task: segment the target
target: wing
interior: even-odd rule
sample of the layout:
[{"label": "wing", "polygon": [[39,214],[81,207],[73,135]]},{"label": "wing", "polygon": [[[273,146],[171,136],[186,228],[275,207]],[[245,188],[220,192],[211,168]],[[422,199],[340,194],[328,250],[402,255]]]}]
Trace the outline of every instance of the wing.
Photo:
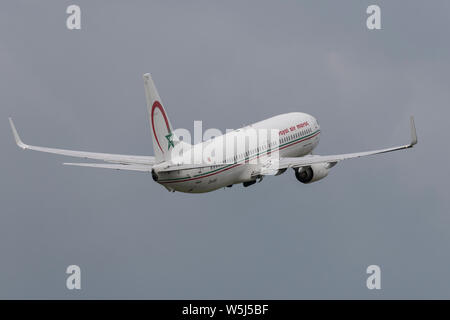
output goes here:
[{"label": "wing", "polygon": [[124,155],[119,154],[99,153],[80,151],[69,150],[63,149],[49,148],[45,147],[35,146],[25,144],[20,138],[18,134],[14,124],[11,118],[8,118],[12,129],[16,144],[21,148],[25,150],[27,149],[32,150],[49,153],[81,158],[97,160],[101,160],[106,162],[126,164],[136,164],[151,165],[155,163],[155,158],[151,156],[146,156]]},{"label": "wing", "polygon": [[319,155],[312,155],[301,157],[292,157],[280,158],[279,163],[279,169],[289,168],[291,167],[293,168],[307,166],[318,163],[326,163],[335,164],[340,161],[348,159],[356,158],[373,155],[385,153],[411,148],[417,143],[417,135],[414,122],[414,118],[411,116],[410,120],[411,132],[411,140],[410,144],[406,145],[382,149],[363,152],[334,155],[321,156]]}]

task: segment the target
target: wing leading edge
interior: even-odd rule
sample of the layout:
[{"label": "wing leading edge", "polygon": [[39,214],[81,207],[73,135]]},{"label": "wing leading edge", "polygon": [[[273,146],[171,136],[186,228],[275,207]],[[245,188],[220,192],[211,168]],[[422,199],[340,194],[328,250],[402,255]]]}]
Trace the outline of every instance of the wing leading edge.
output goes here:
[{"label": "wing leading edge", "polygon": [[128,165],[139,165],[150,166],[155,163],[155,158],[151,156],[146,156],[124,155],[119,154],[99,153],[80,151],[61,149],[36,146],[25,144],[21,139],[11,118],[9,118],[10,125],[13,133],[14,137],[16,143],[21,149],[26,150],[26,149],[55,154],[74,157],[96,160],[99,160],[112,163]]},{"label": "wing leading edge", "polygon": [[279,165],[279,169],[290,168],[295,168],[307,166],[314,164],[321,163],[326,163],[335,164],[340,161],[348,159],[356,158],[373,155],[385,153],[411,148],[418,143],[416,130],[413,116],[410,117],[411,136],[411,140],[410,144],[388,148],[382,149],[363,152],[334,155],[323,156],[317,155],[312,155],[301,157],[290,157],[280,158]]}]

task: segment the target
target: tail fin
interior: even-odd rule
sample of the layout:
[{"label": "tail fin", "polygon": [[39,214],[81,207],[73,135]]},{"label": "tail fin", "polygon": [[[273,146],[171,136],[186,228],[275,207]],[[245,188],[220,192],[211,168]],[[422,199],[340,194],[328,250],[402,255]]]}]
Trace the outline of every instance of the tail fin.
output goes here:
[{"label": "tail fin", "polygon": [[153,146],[156,160],[157,163],[169,160],[171,156],[171,151],[179,141],[173,132],[173,130],[165,111],[160,98],[150,74],[147,73],[143,75],[148,109],[150,120],[150,125],[152,129]]}]

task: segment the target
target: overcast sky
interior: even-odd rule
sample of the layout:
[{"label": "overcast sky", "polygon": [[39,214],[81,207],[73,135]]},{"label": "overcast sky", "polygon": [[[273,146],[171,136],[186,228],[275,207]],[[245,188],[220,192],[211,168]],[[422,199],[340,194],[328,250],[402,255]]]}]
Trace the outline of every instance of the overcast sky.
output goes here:
[{"label": "overcast sky", "polygon": [[[450,92],[450,1],[437,1],[210,1],[8,1],[0,3],[0,145],[3,162],[0,171],[0,298],[210,298],[364,298],[450,298],[450,221],[448,128]],[[153,151],[141,74],[151,72],[173,126],[192,130],[194,120],[203,120],[203,128],[231,129],[281,113],[296,111],[307,112],[318,118],[323,133],[316,154],[344,153],[408,143],[409,139],[409,115],[414,114],[420,143],[412,150],[343,162],[333,168],[327,179],[306,186],[296,181],[292,170],[245,189],[240,185],[206,194],[169,193],[147,174],[62,166],[62,162],[74,159],[20,150],[14,144],[7,118],[12,115],[25,143],[100,152],[151,155]],[[80,265],[82,274],[82,291],[68,291],[65,286],[67,265]],[[366,7],[371,4],[380,5],[382,30],[369,31],[366,27]],[[66,29],[66,7],[73,3],[81,6],[81,30]],[[381,266],[381,290],[366,289],[366,267],[372,264]]]}]

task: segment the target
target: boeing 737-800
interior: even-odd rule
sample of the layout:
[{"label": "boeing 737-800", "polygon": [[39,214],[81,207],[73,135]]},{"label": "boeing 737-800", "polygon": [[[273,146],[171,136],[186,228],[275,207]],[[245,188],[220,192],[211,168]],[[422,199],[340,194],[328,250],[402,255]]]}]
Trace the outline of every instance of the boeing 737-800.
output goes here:
[{"label": "boeing 737-800", "polygon": [[[190,193],[203,193],[242,183],[246,187],[253,184],[268,175],[280,175],[289,168],[293,169],[296,177],[300,182],[308,184],[325,178],[333,166],[343,160],[384,153],[411,148],[417,143],[417,138],[413,116],[410,120],[411,132],[411,142],[405,145],[371,151],[334,155],[313,155],[312,152],[319,143],[320,128],[316,119],[309,114],[297,112],[282,114],[227,133],[221,136],[193,145],[181,140],[174,132],[150,74],[145,74],[144,79],[147,104],[153,142],[154,156],[141,156],[86,152],[29,145],[22,142],[11,118],[9,119],[15,141],[20,148],[74,157],[103,161],[98,163],[65,163],[66,165],[147,172],[152,174],[152,179],[169,190]],[[226,153],[217,152],[216,157],[203,157],[204,150],[222,150],[225,141],[246,139],[252,130],[257,133],[264,131],[276,132],[276,137],[267,135],[252,146],[245,144],[243,149],[229,148]],[[185,154],[190,154],[200,161],[190,161]]]}]

